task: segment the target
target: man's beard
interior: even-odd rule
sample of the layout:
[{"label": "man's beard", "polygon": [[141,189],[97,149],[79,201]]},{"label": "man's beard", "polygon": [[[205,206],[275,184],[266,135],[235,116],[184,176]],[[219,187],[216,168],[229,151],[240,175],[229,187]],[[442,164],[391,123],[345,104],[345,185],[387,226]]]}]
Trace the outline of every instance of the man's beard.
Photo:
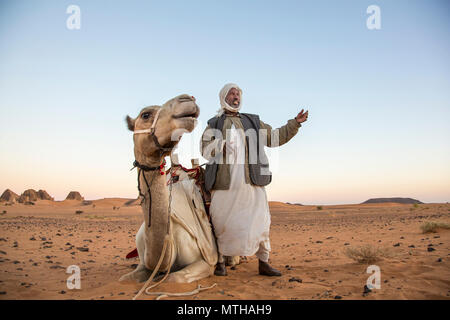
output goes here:
[{"label": "man's beard", "polygon": [[[228,103],[228,104],[231,108],[236,109],[239,107],[240,102],[238,100],[234,100],[234,101],[231,102],[233,103]],[[235,103],[236,102],[238,103]]]}]

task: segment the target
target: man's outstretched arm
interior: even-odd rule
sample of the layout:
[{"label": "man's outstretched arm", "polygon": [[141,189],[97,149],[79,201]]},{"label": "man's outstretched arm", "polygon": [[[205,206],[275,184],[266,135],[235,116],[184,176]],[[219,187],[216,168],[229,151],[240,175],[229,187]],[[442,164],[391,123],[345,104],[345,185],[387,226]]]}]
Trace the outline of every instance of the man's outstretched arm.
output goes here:
[{"label": "man's outstretched arm", "polygon": [[308,111],[304,112],[303,108],[302,110],[295,118],[288,120],[287,124],[281,127],[276,129],[272,129],[272,127],[260,120],[260,125],[261,129],[266,130],[267,136],[267,147],[275,147],[280,146],[286,143],[296,135],[302,123],[306,121],[308,117]]}]

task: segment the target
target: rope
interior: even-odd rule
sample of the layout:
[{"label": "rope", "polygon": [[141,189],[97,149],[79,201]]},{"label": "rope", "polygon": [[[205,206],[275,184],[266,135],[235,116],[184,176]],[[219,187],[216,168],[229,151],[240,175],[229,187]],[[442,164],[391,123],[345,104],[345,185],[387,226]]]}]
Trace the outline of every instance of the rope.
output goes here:
[{"label": "rope", "polygon": [[[152,285],[152,286],[146,288],[145,291],[146,294],[152,294],[147,291],[149,290],[156,287],[157,286],[164,281],[165,281],[169,274],[172,266],[172,262],[170,262],[169,267],[163,278],[158,282],[157,283]],[[170,243],[171,252],[170,253],[170,261],[172,261],[173,247],[173,240],[171,240]]]},{"label": "rope", "polygon": [[[165,255],[165,252],[167,248],[167,244],[170,243],[171,247],[171,254],[172,252],[172,239],[170,239],[170,235],[168,233],[165,238],[162,251],[158,262],[150,277],[145,283],[141,289],[132,300],[136,300],[146,289],[147,285],[151,282],[159,269]],[[155,287],[165,280],[170,271],[171,266],[172,268],[172,263],[170,263],[168,271],[161,281],[155,284],[148,288],[152,288]]]},{"label": "rope", "polygon": [[202,291],[204,291],[212,288],[216,286],[217,284],[218,283],[214,283],[214,284],[208,287],[203,287],[199,284],[197,288],[192,291],[188,292],[177,293],[161,292],[155,292],[149,293],[145,292],[149,295],[158,295],[158,297],[154,300],[159,300],[165,297],[174,296],[178,297],[181,296],[188,296],[196,294]]}]

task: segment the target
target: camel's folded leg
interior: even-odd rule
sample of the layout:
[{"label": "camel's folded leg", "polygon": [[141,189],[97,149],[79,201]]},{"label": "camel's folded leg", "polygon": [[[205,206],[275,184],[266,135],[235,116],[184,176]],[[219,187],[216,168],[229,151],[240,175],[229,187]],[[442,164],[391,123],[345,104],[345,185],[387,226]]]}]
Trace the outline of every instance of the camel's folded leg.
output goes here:
[{"label": "camel's folded leg", "polygon": [[133,271],[129,273],[122,276],[119,280],[120,281],[132,281],[143,282],[147,280],[150,276],[151,274],[151,270],[147,269],[143,264],[139,264],[137,268]]},{"label": "camel's folded leg", "polygon": [[146,281],[151,275],[151,270],[147,269],[144,264],[145,250],[146,249],[145,245],[145,224],[143,223],[140,228],[136,236],[136,245],[138,253],[139,259],[139,264],[135,270],[129,273],[122,276],[118,281],[126,281],[128,280],[142,282]]},{"label": "camel's folded leg", "polygon": [[214,266],[210,266],[205,260],[200,260],[193,263],[174,273],[170,273],[167,279],[168,282],[184,283],[188,283],[205,278],[213,274],[214,270]]}]

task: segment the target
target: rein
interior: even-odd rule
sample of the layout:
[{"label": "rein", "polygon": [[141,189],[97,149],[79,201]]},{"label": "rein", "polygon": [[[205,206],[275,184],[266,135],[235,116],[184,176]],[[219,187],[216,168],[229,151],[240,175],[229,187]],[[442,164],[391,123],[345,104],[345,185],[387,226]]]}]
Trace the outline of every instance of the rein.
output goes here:
[{"label": "rein", "polygon": [[[166,163],[165,160],[158,166],[151,167],[141,164],[136,160],[133,163],[133,167],[129,170],[133,170],[136,166],[139,169],[137,178],[138,182],[138,186],[139,196],[142,196],[145,201],[145,194],[142,193],[140,183],[140,176],[142,172],[142,174],[147,187],[147,191],[149,195],[149,210],[148,214],[149,218],[148,226],[150,229],[151,223],[151,216],[152,202],[151,195],[150,186],[155,176],[154,174],[150,183],[149,183],[145,174],[145,172],[159,170],[161,175],[165,174],[164,168]],[[156,113],[150,129],[134,130],[134,134],[141,134],[148,133],[152,137],[153,141],[158,149],[159,153],[159,158],[161,158],[165,152],[169,152],[173,149],[169,147],[165,147],[161,146],[155,133],[155,127],[162,109],[161,107]],[[170,217],[170,210],[169,215]]]},{"label": "rein", "polygon": [[133,168],[131,170],[135,168],[135,167],[139,168],[138,173],[138,177],[137,177],[139,196],[142,196],[145,201],[145,194],[141,192],[140,179],[140,178],[141,173],[143,177],[147,188],[147,192],[149,197],[149,203],[148,220],[149,218],[148,224],[149,229],[151,225],[151,223],[152,198],[150,187],[153,182],[155,175],[153,175],[150,183],[149,183],[145,174],[146,173],[144,172],[160,170],[160,175],[164,175],[165,174],[164,169],[165,163],[166,163],[164,159],[163,163],[159,166],[155,167],[150,167],[143,165],[142,165],[137,161],[135,160],[133,164]]}]

